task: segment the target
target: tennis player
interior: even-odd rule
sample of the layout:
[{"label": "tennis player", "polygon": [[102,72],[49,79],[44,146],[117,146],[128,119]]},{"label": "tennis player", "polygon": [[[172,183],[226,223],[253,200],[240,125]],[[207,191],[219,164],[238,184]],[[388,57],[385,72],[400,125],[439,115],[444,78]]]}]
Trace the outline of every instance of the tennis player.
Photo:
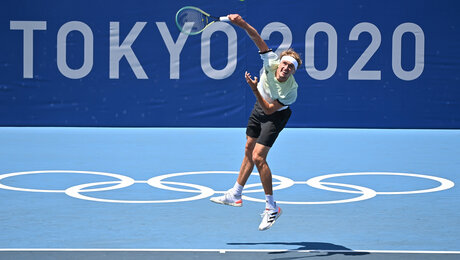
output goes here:
[{"label": "tennis player", "polygon": [[270,149],[291,116],[291,109],[288,107],[296,101],[298,86],[293,75],[302,63],[299,55],[294,50],[290,49],[281,53],[280,57],[271,50],[256,30],[237,14],[232,14],[227,17],[234,24],[244,29],[258,48],[260,56],[263,61],[263,72],[260,76],[260,80],[256,77],[252,78],[251,74],[245,72],[245,79],[252,90],[257,100],[249,118],[246,131],[247,139],[244,157],[237,180],[233,188],[229,190],[222,196],[211,198],[211,202],[238,207],[242,207],[242,190],[255,166],[257,167],[266,197],[266,208],[262,215],[259,231],[269,229],[283,212],[273,199],[272,175],[266,159]]}]

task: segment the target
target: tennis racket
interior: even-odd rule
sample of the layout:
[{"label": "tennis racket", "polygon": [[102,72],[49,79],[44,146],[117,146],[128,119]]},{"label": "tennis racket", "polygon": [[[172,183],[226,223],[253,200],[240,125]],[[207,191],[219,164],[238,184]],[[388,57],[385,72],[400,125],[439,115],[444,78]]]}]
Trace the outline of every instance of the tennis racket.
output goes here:
[{"label": "tennis racket", "polygon": [[185,6],[179,10],[176,14],[175,20],[177,26],[181,32],[190,35],[195,35],[200,33],[206,28],[216,21],[229,21],[228,16],[216,17],[211,15],[196,7],[190,6]]}]

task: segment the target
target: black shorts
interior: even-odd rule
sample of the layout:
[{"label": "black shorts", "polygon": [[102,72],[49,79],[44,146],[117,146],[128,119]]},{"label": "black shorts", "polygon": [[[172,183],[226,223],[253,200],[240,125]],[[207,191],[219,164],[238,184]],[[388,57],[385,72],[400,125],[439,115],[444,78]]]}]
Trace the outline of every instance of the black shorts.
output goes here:
[{"label": "black shorts", "polygon": [[279,134],[283,129],[287,123],[290,117],[292,112],[290,108],[285,109],[280,111],[277,111],[272,114],[268,115],[265,114],[262,109],[258,102],[256,102],[249,118],[246,133],[248,137],[257,138],[257,143],[270,147],[273,145]]}]

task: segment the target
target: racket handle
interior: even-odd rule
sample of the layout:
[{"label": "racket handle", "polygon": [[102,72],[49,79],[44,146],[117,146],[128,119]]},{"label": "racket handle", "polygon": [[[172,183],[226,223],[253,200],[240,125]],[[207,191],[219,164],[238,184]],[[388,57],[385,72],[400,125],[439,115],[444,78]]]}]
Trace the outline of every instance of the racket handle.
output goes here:
[{"label": "racket handle", "polygon": [[230,21],[228,17],[229,16],[221,16],[220,18],[219,16],[219,21],[228,22]]}]

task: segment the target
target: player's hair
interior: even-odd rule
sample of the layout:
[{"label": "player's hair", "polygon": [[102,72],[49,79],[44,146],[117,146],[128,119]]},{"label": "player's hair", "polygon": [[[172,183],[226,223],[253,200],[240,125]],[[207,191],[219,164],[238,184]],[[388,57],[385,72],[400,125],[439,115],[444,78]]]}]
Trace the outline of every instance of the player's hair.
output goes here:
[{"label": "player's hair", "polygon": [[298,67],[299,69],[302,64],[302,60],[299,54],[291,48],[290,48],[284,51],[280,54],[280,58],[287,55],[293,57],[298,63]]}]

